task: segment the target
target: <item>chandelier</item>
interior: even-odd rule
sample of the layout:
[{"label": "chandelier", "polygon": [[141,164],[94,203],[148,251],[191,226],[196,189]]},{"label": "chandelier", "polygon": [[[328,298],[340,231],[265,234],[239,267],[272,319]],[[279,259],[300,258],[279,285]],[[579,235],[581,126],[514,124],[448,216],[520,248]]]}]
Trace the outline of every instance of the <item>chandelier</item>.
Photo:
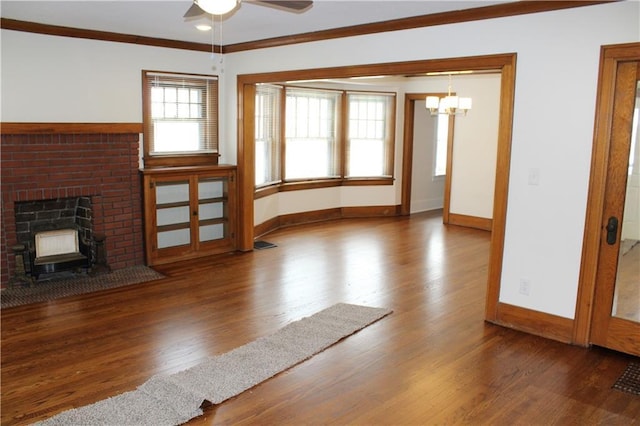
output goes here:
[{"label": "chandelier", "polygon": [[433,117],[438,114],[459,115],[466,115],[472,106],[472,99],[468,97],[460,97],[450,94],[452,93],[451,86],[451,74],[449,74],[448,94],[443,98],[436,96],[428,96],[426,99],[426,107],[430,112]]},{"label": "chandelier", "polygon": [[210,14],[215,15],[223,15],[229,12],[235,8],[239,4],[240,0],[193,0],[201,9]]}]

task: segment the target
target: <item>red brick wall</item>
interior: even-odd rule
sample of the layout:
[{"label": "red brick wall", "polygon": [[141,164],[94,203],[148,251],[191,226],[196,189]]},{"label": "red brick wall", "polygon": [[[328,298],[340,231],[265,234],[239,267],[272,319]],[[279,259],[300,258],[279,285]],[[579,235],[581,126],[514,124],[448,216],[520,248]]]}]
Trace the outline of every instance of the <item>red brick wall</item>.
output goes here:
[{"label": "red brick wall", "polygon": [[11,247],[17,243],[14,206],[16,202],[84,196],[92,197],[93,232],[106,234],[106,245],[107,261],[113,270],[144,264],[142,201],[138,157],[139,137],[137,133],[126,134],[37,134],[1,135],[1,153],[0,160],[2,203],[2,225],[0,229],[0,249],[1,287],[6,287],[15,267],[15,261]]}]

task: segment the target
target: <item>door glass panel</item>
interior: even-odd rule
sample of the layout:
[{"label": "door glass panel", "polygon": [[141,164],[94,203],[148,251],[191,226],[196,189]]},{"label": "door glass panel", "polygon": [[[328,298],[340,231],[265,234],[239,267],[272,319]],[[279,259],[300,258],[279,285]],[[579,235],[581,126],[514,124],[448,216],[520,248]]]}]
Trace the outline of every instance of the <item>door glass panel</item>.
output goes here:
[{"label": "door glass panel", "polygon": [[640,82],[638,82],[631,137],[631,143],[626,192],[621,234],[620,248],[612,312],[612,316],[633,321],[640,322],[640,145],[638,139],[640,135],[638,122],[640,118]]}]

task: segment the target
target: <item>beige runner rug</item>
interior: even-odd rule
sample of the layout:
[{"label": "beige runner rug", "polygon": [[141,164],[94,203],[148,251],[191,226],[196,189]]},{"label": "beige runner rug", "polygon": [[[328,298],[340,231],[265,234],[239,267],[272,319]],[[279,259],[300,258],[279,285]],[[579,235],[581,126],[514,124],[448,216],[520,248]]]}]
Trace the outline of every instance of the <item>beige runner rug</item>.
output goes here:
[{"label": "beige runner rug", "polygon": [[346,337],[393,312],[387,309],[340,303],[323,310],[313,315],[291,323],[271,335],[256,340],[224,354],[212,357],[193,367],[169,376],[154,376],[135,390],[115,396],[88,406],[66,411],[36,424],[49,426],[56,425],[154,425],[179,425],[203,413],[201,407],[205,402],[218,404],[311,357]]}]

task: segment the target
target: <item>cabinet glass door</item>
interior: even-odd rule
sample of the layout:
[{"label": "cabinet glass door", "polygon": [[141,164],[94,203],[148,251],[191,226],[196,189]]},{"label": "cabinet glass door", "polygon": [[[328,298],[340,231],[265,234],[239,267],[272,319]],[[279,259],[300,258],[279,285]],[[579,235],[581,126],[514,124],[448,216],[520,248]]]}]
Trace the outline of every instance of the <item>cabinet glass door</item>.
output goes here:
[{"label": "cabinet glass door", "polygon": [[162,182],[156,182],[155,188],[156,204],[157,248],[159,249],[187,245],[191,245],[190,227],[189,181]]},{"label": "cabinet glass door", "polygon": [[227,178],[200,178],[198,182],[198,231],[199,241],[203,242],[219,240],[226,238],[228,234],[227,227]]}]

